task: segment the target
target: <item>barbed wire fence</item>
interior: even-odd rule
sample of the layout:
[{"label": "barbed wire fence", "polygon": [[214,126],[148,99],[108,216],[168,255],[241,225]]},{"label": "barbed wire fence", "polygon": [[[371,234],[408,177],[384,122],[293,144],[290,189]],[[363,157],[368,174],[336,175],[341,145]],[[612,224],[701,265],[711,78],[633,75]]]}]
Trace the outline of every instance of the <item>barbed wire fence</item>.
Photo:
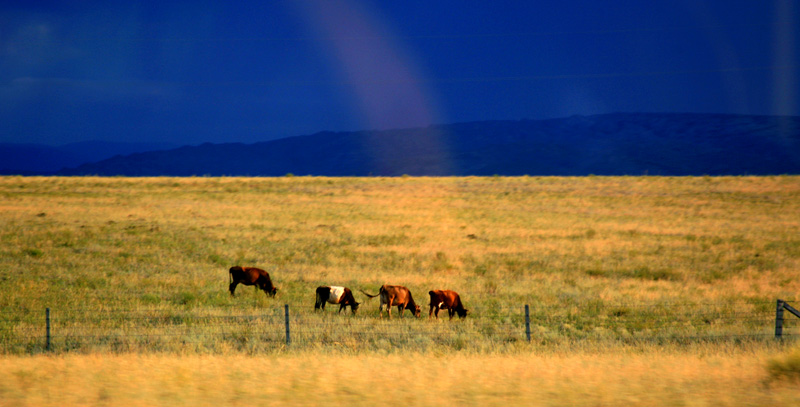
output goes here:
[{"label": "barbed wire fence", "polygon": [[0,313],[0,354],[26,354],[48,352],[222,352],[231,351],[257,353],[282,348],[305,348],[330,345],[358,349],[410,348],[419,350],[442,346],[460,349],[490,349],[511,344],[552,344],[565,341],[609,341],[625,343],[692,343],[704,341],[759,341],[800,337],[800,313],[784,300],[710,302],[709,303],[605,304],[590,302],[558,306],[532,305],[509,306],[498,305],[473,308],[467,318],[449,320],[446,313],[440,313],[438,320],[429,318],[425,308],[419,320],[406,311],[402,317],[394,309],[392,318],[378,316],[377,307],[371,310],[364,306],[353,316],[349,310],[338,313],[335,306],[316,313],[309,304],[282,304],[259,309],[154,307],[133,309],[49,308],[45,309],[5,308]]}]

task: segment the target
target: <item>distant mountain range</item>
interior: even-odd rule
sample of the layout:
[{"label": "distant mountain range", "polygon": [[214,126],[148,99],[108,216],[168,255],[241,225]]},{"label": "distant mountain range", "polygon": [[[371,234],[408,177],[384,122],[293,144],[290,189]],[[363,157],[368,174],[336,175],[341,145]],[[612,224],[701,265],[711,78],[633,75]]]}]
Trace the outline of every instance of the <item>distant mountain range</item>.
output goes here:
[{"label": "distant mountain range", "polygon": [[176,148],[178,145],[166,143],[126,143],[120,142],[86,141],[57,146],[52,146],[36,144],[22,144],[0,143],[0,175],[53,175],[62,169],[76,167],[83,164],[100,161],[116,156],[129,155],[135,153]]},{"label": "distant mountain range", "polygon": [[[64,164],[64,168],[54,173],[60,175],[189,176],[281,176],[286,174],[335,176],[464,175],[748,175],[800,174],[800,117],[753,116],[704,114],[619,113],[545,120],[487,121],[381,131],[325,132],[252,144],[230,143],[201,145],[130,153],[75,165]],[[17,150],[16,163],[50,161],[49,171],[60,162],[54,151],[28,152]],[[36,169],[32,166],[16,168],[36,173]],[[15,169],[6,161],[1,167]],[[43,158],[44,153],[55,156]]]}]

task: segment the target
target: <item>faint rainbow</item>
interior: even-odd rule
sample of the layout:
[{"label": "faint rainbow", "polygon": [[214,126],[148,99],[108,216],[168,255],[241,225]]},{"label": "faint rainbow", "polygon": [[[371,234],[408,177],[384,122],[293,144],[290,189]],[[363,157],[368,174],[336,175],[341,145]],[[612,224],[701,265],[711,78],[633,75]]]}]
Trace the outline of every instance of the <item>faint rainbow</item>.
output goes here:
[{"label": "faint rainbow", "polygon": [[[358,1],[321,1],[311,3],[301,2],[301,9],[310,26],[319,32],[320,41],[330,53],[336,66],[344,77],[344,83],[351,91],[360,124],[364,130],[378,130],[423,127],[442,122],[442,116],[434,92],[425,86],[428,82],[422,68],[405,48],[400,38],[392,33],[390,27],[374,12]],[[433,152],[428,165],[434,171],[448,172],[450,167],[443,148],[442,135],[431,129],[417,148]],[[394,149],[386,145],[381,137],[373,137],[368,140],[366,148],[375,164],[380,167],[381,163],[391,160]]]},{"label": "faint rainbow", "polygon": [[797,74],[795,66],[797,45],[795,36],[797,11],[796,6],[792,0],[776,0],[775,13],[776,19],[775,23],[774,54],[774,65],[779,68],[774,77],[774,108],[778,115],[795,115],[799,104]]}]

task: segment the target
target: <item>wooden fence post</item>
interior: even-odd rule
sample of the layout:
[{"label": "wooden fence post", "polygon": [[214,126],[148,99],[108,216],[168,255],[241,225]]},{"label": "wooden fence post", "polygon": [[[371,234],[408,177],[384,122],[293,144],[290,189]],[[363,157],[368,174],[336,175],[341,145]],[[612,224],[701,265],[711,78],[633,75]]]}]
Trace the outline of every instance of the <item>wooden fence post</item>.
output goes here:
[{"label": "wooden fence post", "polygon": [[529,306],[527,303],[525,306],[525,318],[526,332],[527,342],[531,342],[530,318],[529,310]]},{"label": "wooden fence post", "polygon": [[46,308],[46,350],[49,351],[51,350],[51,329],[50,312],[50,308]]},{"label": "wooden fence post", "polygon": [[785,301],[783,301],[783,308],[791,313],[797,317],[800,318],[800,311],[797,310],[791,306]]},{"label": "wooden fence post", "polygon": [[788,311],[796,317],[800,318],[800,311],[791,306],[784,300],[778,299],[777,302],[776,314],[775,329],[775,338],[781,338],[783,334],[784,310]]},{"label": "wooden fence post", "polygon": [[291,343],[290,334],[289,311],[289,305],[285,303],[285,328],[286,340],[286,344],[288,347]]}]

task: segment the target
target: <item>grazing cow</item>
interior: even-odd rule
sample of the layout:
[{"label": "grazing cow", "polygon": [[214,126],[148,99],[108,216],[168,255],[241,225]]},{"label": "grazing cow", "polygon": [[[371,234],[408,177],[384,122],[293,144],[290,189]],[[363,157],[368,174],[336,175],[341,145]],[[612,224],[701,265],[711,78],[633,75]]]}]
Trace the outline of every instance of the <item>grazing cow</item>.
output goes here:
[{"label": "grazing cow", "polygon": [[429,319],[435,310],[435,315],[438,320],[438,314],[440,309],[447,309],[451,321],[456,312],[460,318],[464,318],[467,316],[468,310],[464,308],[458,293],[450,290],[434,290],[429,291],[430,301]]},{"label": "grazing cow", "polygon": [[419,318],[421,313],[420,306],[415,304],[410,291],[405,286],[382,285],[379,291],[379,294],[373,295],[367,293],[362,290],[361,292],[371,298],[378,296],[380,296],[379,314],[382,318],[383,307],[386,306],[388,316],[391,318],[391,307],[397,305],[401,318],[406,308],[412,311],[415,317]]},{"label": "grazing cow", "polygon": [[353,294],[349,288],[338,286],[321,286],[316,289],[316,297],[315,310],[320,309],[320,308],[324,311],[326,303],[336,304],[340,304],[339,313],[349,305],[353,314],[355,314],[359,306],[359,303],[355,301]]},{"label": "grazing cow", "polygon": [[234,294],[236,287],[239,283],[246,285],[254,285],[265,292],[269,296],[274,297],[278,290],[273,284],[268,273],[262,269],[251,267],[234,266],[230,268],[229,272],[231,281],[229,288],[231,296],[236,296]]}]

